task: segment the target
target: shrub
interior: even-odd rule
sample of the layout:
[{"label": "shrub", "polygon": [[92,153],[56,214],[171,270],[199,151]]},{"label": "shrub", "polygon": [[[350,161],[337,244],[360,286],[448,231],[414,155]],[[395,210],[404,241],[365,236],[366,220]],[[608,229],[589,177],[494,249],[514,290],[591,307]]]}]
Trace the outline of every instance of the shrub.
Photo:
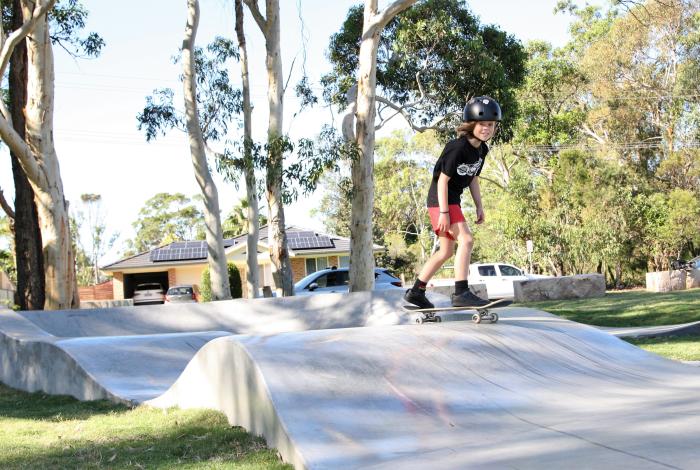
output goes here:
[{"label": "shrub", "polygon": [[[227,267],[228,269],[228,275],[232,298],[242,298],[242,286],[240,273],[237,267],[232,263],[228,263]],[[204,269],[202,276],[201,289],[201,298],[204,303],[212,300],[211,282],[209,266]]]}]

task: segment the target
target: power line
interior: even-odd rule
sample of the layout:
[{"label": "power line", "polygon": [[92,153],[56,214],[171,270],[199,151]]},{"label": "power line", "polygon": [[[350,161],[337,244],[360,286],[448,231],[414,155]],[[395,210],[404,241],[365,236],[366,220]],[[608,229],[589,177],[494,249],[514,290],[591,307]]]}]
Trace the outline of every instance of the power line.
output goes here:
[{"label": "power line", "polygon": [[[630,142],[628,143],[609,143],[594,145],[582,143],[557,145],[539,145],[535,144],[531,145],[516,145],[509,147],[515,152],[557,152],[567,150],[599,150],[602,148],[609,149],[634,151],[632,150],[646,150],[663,149],[668,148],[668,144],[661,142]],[[690,141],[674,147],[674,151],[700,148],[700,141]]]}]

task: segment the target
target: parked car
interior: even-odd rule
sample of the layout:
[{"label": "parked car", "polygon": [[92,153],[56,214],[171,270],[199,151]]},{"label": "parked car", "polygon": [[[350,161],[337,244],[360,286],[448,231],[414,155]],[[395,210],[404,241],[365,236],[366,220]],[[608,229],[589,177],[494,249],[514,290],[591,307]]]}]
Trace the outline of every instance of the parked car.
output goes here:
[{"label": "parked car", "polygon": [[176,303],[195,303],[199,301],[200,296],[198,288],[196,285],[189,284],[187,285],[178,285],[169,288],[165,296],[165,305]]},{"label": "parked car", "polygon": [[[331,268],[318,271],[308,275],[295,284],[295,294],[300,296],[327,293],[343,293],[348,292],[349,274],[348,268]],[[402,281],[385,268],[375,268],[375,281],[374,290],[398,289],[402,289]]]},{"label": "parked car", "polygon": [[469,282],[472,284],[482,284],[486,285],[487,293],[489,299],[498,299],[503,298],[512,299],[514,296],[514,291],[513,282],[522,280],[551,277],[552,276],[527,274],[522,270],[512,265],[504,263],[474,263],[470,265],[469,274]]},{"label": "parked car", "polygon": [[143,283],[136,286],[133,297],[133,301],[134,305],[162,304],[165,300],[164,290],[161,284],[157,283]]}]

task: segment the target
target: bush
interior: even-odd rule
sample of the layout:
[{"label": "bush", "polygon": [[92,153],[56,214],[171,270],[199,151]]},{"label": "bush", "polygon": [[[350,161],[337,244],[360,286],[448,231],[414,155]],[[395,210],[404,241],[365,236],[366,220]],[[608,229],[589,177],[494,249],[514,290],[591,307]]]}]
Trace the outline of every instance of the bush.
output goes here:
[{"label": "bush", "polygon": [[[242,298],[242,286],[240,273],[237,267],[232,263],[228,263],[228,275],[232,298]],[[212,300],[210,272],[208,265],[204,270],[202,276],[201,289],[201,298],[204,303]]]}]

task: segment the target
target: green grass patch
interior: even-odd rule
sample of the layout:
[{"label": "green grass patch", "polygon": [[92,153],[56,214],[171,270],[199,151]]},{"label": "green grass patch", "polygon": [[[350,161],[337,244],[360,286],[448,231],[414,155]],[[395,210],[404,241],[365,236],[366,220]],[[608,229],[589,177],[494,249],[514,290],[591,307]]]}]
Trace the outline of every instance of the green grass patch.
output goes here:
[{"label": "green grass patch", "polygon": [[143,406],[132,408],[103,401],[81,402],[69,397],[48,395],[41,393],[30,394],[11,389],[0,383],[0,469],[127,468],[153,468],[218,469],[224,468],[247,469],[293,469],[279,460],[276,451],[267,449],[263,440],[247,433],[241,427],[231,427],[222,413],[210,410],[160,410]]},{"label": "green grass patch", "polygon": [[670,359],[685,361],[700,361],[700,335],[688,335],[684,336],[663,337],[647,338],[623,338],[628,342],[648,351]]},{"label": "green grass patch", "polygon": [[654,326],[678,324],[696,321],[700,321],[700,288],[666,293],[654,293],[643,291],[634,291],[608,292],[604,297],[598,298],[524,303],[519,305],[543,310],[576,322],[599,326],[627,327],[636,326]]}]

